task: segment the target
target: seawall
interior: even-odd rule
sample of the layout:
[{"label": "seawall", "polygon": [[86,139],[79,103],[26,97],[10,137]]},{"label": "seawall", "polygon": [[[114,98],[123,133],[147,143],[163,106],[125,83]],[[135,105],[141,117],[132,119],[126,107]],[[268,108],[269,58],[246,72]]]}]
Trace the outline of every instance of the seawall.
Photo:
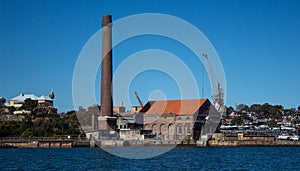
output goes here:
[{"label": "seawall", "polygon": [[156,140],[104,140],[100,141],[78,140],[44,140],[36,141],[38,140],[15,141],[0,141],[0,148],[71,148],[84,147],[91,148],[100,146],[101,147],[118,147],[137,146],[141,146],[139,147],[146,146],[199,146],[203,147],[210,146],[220,146],[224,147],[228,146],[300,146],[300,141],[276,140],[265,139],[263,140],[252,140],[218,140],[200,141],[194,142],[178,141]]},{"label": "seawall", "polygon": [[300,146],[300,141],[296,141],[280,140],[269,141],[253,140],[233,140],[231,141],[208,141],[207,146]]},{"label": "seawall", "polygon": [[77,140],[69,139],[43,138],[32,139],[28,138],[5,138],[0,140],[0,147],[5,148],[65,148],[84,147],[89,147],[90,145],[90,141],[86,140]]}]

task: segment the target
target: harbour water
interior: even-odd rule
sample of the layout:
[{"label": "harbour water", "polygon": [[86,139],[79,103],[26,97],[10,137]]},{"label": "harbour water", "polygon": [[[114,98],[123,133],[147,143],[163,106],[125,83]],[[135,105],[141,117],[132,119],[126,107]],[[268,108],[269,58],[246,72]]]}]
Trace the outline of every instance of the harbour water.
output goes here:
[{"label": "harbour water", "polygon": [[[176,147],[168,152],[153,158],[138,160],[121,158],[108,153],[99,148],[72,148],[60,149],[50,148],[40,149],[36,148],[30,149],[0,149],[0,170],[299,170],[300,166],[300,147],[205,147]],[[153,150],[159,150],[165,147],[128,147],[126,150],[130,152],[130,148],[153,148]]]}]

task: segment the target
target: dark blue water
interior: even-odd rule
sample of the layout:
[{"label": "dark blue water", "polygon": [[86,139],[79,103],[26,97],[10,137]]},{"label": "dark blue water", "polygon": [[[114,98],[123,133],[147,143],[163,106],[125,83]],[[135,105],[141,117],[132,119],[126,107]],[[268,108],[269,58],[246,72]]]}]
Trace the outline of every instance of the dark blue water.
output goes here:
[{"label": "dark blue water", "polygon": [[162,155],[153,158],[140,160],[126,159],[114,156],[98,148],[84,148],[62,149],[0,149],[0,170],[300,170],[300,147],[210,147],[206,148],[196,147],[178,147]]}]

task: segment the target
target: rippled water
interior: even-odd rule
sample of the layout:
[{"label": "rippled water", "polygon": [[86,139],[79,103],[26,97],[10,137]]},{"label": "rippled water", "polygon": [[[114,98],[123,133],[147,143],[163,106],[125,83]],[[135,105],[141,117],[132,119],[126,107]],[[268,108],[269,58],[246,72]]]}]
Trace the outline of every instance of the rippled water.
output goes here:
[{"label": "rippled water", "polygon": [[[0,149],[0,169],[3,170],[300,170],[300,147],[210,147],[206,148],[198,147],[177,147],[172,150],[160,156],[148,159],[138,160],[121,158],[110,154],[98,148],[84,148],[62,149]],[[153,150],[158,150],[165,147],[127,147],[130,148],[153,148]]]}]

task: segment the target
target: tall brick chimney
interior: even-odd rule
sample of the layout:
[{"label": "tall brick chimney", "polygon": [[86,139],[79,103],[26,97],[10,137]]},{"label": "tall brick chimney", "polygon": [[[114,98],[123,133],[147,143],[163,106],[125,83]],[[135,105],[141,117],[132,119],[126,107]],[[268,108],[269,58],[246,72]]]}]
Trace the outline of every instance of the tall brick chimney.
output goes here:
[{"label": "tall brick chimney", "polygon": [[113,113],[112,92],[112,16],[110,15],[104,15],[102,18],[102,58],[101,79],[101,109],[100,116],[98,119],[98,129],[101,130],[115,130],[115,117],[113,117]]},{"label": "tall brick chimney", "polygon": [[102,62],[101,83],[101,116],[112,116],[112,22],[111,15],[104,15],[102,19]]}]

